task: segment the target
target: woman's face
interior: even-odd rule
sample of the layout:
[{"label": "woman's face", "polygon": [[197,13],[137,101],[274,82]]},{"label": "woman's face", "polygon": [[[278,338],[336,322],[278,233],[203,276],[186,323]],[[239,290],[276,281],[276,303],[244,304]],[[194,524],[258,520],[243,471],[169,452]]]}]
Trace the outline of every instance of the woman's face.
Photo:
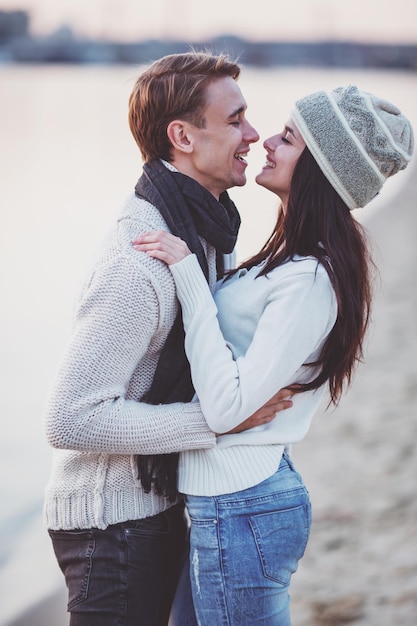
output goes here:
[{"label": "woman's face", "polygon": [[295,166],[306,145],[297,128],[290,117],[282,132],[265,140],[263,145],[267,152],[266,159],[266,163],[262,170],[256,177],[256,182],[279,196],[285,209],[288,201],[290,186]]}]

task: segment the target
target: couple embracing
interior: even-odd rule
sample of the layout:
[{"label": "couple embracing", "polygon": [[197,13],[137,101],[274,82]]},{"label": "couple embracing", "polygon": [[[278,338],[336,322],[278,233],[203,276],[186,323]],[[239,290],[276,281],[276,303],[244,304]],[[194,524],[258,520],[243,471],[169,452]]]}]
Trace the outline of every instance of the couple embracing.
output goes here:
[{"label": "couple embracing", "polygon": [[289,583],[307,544],[311,522],[309,494],[291,459],[291,446],[305,437],[324,392],[336,404],[360,360],[371,307],[371,263],[365,235],[350,210],[364,206],[378,194],[387,178],[407,166],[413,152],[413,133],[410,123],[394,105],[353,85],[312,93],[298,100],[282,125],[264,143],[267,161],[255,181],[277,196],[277,222],[268,240],[256,255],[236,267],[233,256],[241,218],[227,191],[246,182],[247,153],[260,136],[246,118],[247,106],[238,84],[240,67],[225,55],[194,52],[164,57],[148,67],[138,78],[129,100],[129,124],[144,161],[142,174],[91,267],[79,294],[73,332],[50,393],[45,414],[45,434],[54,451],[52,474],[46,491],[45,520],[69,593],[70,626],[223,626],[290,626]]}]

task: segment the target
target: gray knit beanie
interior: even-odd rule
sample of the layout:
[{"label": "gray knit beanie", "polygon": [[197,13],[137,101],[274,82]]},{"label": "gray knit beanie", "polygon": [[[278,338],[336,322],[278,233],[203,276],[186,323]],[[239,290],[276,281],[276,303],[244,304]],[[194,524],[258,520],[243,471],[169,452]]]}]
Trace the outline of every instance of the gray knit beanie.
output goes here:
[{"label": "gray knit beanie", "polygon": [[414,145],[413,130],[411,124],[396,106],[369,93],[359,90],[354,84],[346,87],[339,87],[331,92],[319,91],[297,101],[292,112],[292,118],[305,142],[324,174],[347,205],[351,209],[365,206],[380,190],[386,179],[406,167],[412,156]]}]

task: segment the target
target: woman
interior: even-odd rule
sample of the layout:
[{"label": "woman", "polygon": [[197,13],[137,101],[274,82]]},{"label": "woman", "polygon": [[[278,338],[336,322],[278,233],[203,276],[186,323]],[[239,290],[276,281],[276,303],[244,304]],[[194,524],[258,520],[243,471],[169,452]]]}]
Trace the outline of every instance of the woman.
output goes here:
[{"label": "woman", "polygon": [[363,340],[368,323],[371,301],[370,260],[363,231],[349,210],[364,206],[379,192],[386,178],[405,168],[413,152],[413,133],[410,123],[395,106],[351,85],[328,92],[317,92],[298,100],[283,131],[263,142],[267,153],[266,165],[255,181],[279,196],[281,203],[274,232],[258,254],[244,262],[217,287],[214,302],[196,259],[181,240],[163,232],[149,233],[135,242],[135,248],[169,264],[183,309],[187,356],[190,362],[194,386],[208,423],[215,433],[226,433],[260,407],[278,388],[289,387],[296,391],[292,408],[278,415],[272,423],[238,434],[219,435],[215,449],[182,453],[179,468],[179,490],[184,493],[191,522],[190,571],[195,608],[200,626],[224,625],[251,626],[255,624],[288,626],[290,622],[288,591],[291,577],[305,549],[311,524],[309,496],[289,457],[290,446],[305,437],[326,387],[332,404],[336,404],[362,356]]}]

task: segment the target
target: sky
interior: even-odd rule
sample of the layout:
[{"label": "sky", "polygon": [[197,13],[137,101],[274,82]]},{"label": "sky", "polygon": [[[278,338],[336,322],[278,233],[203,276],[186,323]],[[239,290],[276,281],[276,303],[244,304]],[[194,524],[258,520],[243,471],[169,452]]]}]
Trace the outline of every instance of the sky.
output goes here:
[{"label": "sky", "polygon": [[254,40],[341,40],[386,43],[417,43],[415,0],[291,0],[270,0],[241,2],[222,0],[127,0],[0,0],[0,10],[28,10],[31,16],[31,29],[34,35],[48,34],[65,24],[82,36],[129,41],[148,38],[159,38],[178,39],[195,42],[219,35],[232,34]]}]

